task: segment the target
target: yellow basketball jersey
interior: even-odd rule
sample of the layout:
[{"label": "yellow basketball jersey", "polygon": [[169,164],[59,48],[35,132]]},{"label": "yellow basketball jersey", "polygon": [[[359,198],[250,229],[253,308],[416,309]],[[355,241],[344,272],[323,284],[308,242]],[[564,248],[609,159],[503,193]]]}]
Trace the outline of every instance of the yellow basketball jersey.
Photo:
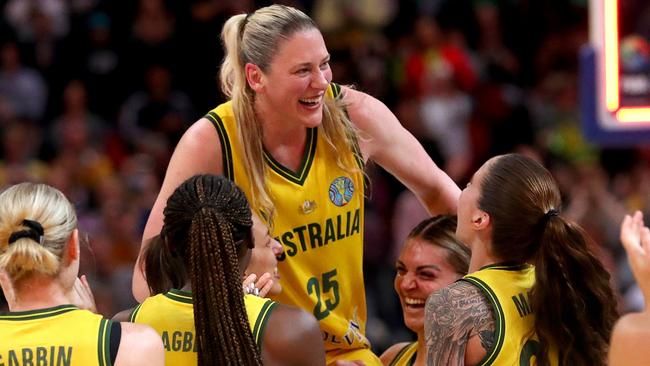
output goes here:
[{"label": "yellow basketball jersey", "polygon": [[32,365],[65,366],[111,365],[109,346],[112,321],[85,310],[80,310],[72,305],[64,305],[55,307],[30,311],[12,312],[0,312],[0,365]]},{"label": "yellow basketball jersey", "polygon": [[[363,234],[364,177],[360,167],[358,172],[350,173],[338,167],[335,154],[331,151],[323,135],[322,126],[308,129],[305,150],[301,166],[294,172],[280,164],[266,150],[264,155],[267,172],[266,184],[276,209],[273,223],[272,234],[283,246],[284,252],[278,264],[283,292],[274,300],[302,308],[312,313],[319,320],[326,351],[332,350],[369,348],[369,343],[365,336],[366,308],[362,268]],[[226,102],[205,115],[216,127],[222,147],[224,175],[233,180],[246,194],[249,199],[251,183],[243,164],[243,147],[239,137],[238,124],[233,114],[231,102]],[[352,151],[346,151],[348,161],[356,161],[362,167],[359,155]],[[333,83],[328,90],[327,97],[332,98],[341,90]]]},{"label": "yellow basketball jersey", "polygon": [[[478,365],[518,365],[522,366],[535,365],[534,361],[539,350],[539,343],[534,332],[534,324],[535,318],[530,297],[532,288],[535,282],[535,268],[531,265],[490,265],[464,277],[463,280],[471,283],[480,288],[491,304],[495,315],[495,343],[492,349],[488,351],[486,356]],[[557,351],[552,348],[549,357],[552,366],[558,365]]]},{"label": "yellow basketball jersey", "polygon": [[412,366],[416,359],[417,353],[418,343],[417,341],[409,344],[402,348],[388,366]]},{"label": "yellow basketball jersey", "polygon": [[[130,318],[131,322],[149,325],[161,335],[165,351],[165,362],[166,366],[194,365],[198,364],[197,353],[197,346],[195,331],[192,298],[191,293],[173,289],[166,293],[150,297],[133,310]],[[246,295],[244,299],[249,322],[255,341],[260,345],[266,324],[272,310],[276,305],[272,300]]]}]

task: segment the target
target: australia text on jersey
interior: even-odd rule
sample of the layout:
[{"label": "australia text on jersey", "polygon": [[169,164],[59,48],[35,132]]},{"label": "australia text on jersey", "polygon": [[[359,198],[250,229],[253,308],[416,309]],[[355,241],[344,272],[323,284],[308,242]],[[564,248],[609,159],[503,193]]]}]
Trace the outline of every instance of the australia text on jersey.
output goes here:
[{"label": "australia text on jersey", "polygon": [[293,257],[299,253],[303,253],[309,250],[314,250],[351,236],[360,234],[360,209],[358,208],[353,211],[348,211],[335,217],[328,218],[323,222],[314,222],[299,226],[285,232],[275,239],[284,244],[286,251],[277,259],[282,260],[287,256]]}]

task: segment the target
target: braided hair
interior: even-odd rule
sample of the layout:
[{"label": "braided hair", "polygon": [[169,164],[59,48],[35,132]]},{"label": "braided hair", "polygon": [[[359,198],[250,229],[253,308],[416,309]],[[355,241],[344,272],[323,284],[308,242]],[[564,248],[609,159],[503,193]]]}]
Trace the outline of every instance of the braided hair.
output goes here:
[{"label": "braided hair", "polygon": [[164,225],[161,233],[162,251],[167,250],[181,257],[186,268],[193,292],[195,326],[198,344],[198,365],[262,365],[260,352],[252,336],[243,299],[241,268],[245,268],[249,257],[248,248],[252,247],[252,220],[249,205],[243,192],[232,182],[221,176],[207,175],[195,175],[178,187],[169,198],[164,213]]}]

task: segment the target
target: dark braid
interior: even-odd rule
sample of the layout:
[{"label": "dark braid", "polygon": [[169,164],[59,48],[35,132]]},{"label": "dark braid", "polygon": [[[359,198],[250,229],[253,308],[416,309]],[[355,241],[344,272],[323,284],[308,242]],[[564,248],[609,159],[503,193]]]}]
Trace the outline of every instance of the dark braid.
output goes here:
[{"label": "dark braid", "polygon": [[181,253],[187,266],[193,294],[195,326],[198,345],[198,365],[262,365],[260,351],[253,338],[244,304],[239,262],[247,250],[247,245],[252,242],[251,233],[252,222],[250,209],[245,196],[233,183],[223,177],[211,175],[197,175],[184,182],[169,198],[164,213],[164,225],[162,234],[170,244],[170,249]]}]

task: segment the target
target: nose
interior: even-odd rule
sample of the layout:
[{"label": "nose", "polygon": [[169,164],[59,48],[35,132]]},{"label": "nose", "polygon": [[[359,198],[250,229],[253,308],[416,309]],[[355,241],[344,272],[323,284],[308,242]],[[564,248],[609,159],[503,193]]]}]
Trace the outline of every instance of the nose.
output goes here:
[{"label": "nose", "polygon": [[417,284],[415,276],[409,272],[407,272],[401,277],[403,277],[401,283],[401,288],[403,291],[416,289],[417,285]]},{"label": "nose", "polygon": [[312,87],[316,89],[324,89],[329,85],[330,81],[328,78],[329,69],[325,70],[321,70],[319,67],[312,78]]},{"label": "nose", "polygon": [[276,257],[282,254],[283,250],[282,245],[277,241],[278,240],[272,239],[271,246],[272,250]]}]

